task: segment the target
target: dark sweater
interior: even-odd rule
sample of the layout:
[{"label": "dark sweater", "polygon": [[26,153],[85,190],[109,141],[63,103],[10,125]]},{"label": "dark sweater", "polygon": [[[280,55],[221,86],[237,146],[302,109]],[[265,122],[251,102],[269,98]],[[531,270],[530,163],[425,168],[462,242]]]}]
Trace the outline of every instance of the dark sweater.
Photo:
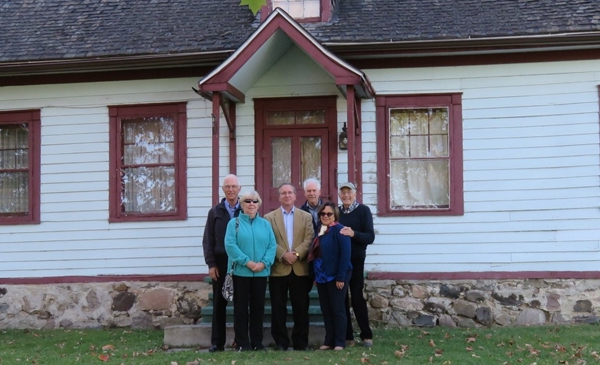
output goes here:
[{"label": "dark sweater", "polygon": [[351,238],[351,245],[352,257],[363,256],[366,254],[367,245],[372,244],[374,241],[375,237],[373,225],[373,218],[369,207],[363,204],[359,204],[353,211],[348,214],[343,213],[342,209],[340,207],[340,214],[339,223],[345,226],[352,228],[354,232],[354,237]]},{"label": "dark sweater", "polygon": [[[225,247],[224,244],[225,234],[230,218],[229,212],[225,205],[225,198],[223,198],[220,203],[219,203],[210,209],[208,214],[203,237],[203,248],[205,261],[208,267],[211,268],[216,266],[216,255],[226,255]],[[237,217],[241,211],[239,207],[235,211],[234,216]]]}]

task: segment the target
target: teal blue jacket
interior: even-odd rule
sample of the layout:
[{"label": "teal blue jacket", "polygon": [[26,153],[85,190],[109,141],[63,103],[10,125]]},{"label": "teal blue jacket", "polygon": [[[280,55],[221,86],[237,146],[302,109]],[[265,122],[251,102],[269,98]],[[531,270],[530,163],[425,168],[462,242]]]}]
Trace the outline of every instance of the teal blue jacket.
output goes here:
[{"label": "teal blue jacket", "polygon": [[[248,214],[240,213],[239,218],[239,225],[236,229],[236,219],[231,219],[228,223],[225,238],[225,247],[229,260],[229,268],[234,263],[234,269],[233,274],[237,276],[250,277],[268,277],[270,274],[270,270],[275,258],[277,246],[271,224],[266,220],[257,214],[251,222]],[[265,265],[265,269],[256,273],[249,269],[246,265],[250,261],[261,262]]]}]

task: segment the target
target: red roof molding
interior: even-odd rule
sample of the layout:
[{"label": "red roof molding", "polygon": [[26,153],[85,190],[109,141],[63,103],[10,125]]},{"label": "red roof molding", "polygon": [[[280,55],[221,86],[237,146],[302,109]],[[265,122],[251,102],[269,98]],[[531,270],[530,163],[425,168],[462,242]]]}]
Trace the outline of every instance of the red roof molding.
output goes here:
[{"label": "red roof molding", "polygon": [[309,33],[283,10],[277,8],[271,14],[251,36],[224,62],[209,74],[199,81],[199,93],[207,98],[214,92],[221,92],[230,99],[237,102],[243,102],[243,94],[248,90],[240,90],[234,94],[229,91],[238,89],[230,84],[231,80],[249,60],[252,56],[264,46],[267,41],[279,31],[283,32],[287,37],[306,53],[335,79],[336,84],[344,95],[346,86],[350,85],[354,86],[357,96],[361,98],[372,98],[375,93],[366,76],[362,71],[351,66],[327,50]]}]

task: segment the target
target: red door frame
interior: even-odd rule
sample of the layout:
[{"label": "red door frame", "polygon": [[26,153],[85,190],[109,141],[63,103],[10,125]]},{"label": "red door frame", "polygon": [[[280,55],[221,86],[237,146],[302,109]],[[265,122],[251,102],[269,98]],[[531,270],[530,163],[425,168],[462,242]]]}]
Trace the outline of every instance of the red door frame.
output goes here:
[{"label": "red door frame", "polygon": [[[324,109],[325,113],[325,123],[322,127],[328,129],[328,137],[322,152],[322,159],[328,162],[329,171],[322,170],[321,192],[323,197],[337,201],[337,117],[336,96],[319,96],[317,97],[273,98],[254,99],[255,119],[255,158],[256,178],[255,185],[263,200],[268,199],[266,189],[270,186],[270,182],[265,181],[267,169],[270,165],[267,160],[268,155],[264,148],[265,130],[276,131],[276,130],[305,129],[315,128],[317,125],[296,125],[266,126],[266,117],[268,112],[279,111]],[[301,188],[298,192],[296,205],[299,206],[305,201]],[[263,207],[269,205],[263,202]],[[261,210],[261,214],[267,213]]]}]

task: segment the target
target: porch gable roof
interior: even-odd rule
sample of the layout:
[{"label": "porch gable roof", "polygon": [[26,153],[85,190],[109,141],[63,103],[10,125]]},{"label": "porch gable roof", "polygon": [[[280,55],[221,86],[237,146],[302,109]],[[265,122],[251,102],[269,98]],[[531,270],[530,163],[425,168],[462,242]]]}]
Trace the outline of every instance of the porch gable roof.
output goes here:
[{"label": "porch gable roof", "polygon": [[360,70],[350,65],[326,49],[307,31],[284,11],[277,7],[270,15],[246,41],[227,59],[206,76],[199,81],[199,93],[210,100],[213,92],[220,92],[233,102],[244,102],[244,94],[291,46],[297,46],[326,71],[335,81],[336,85],[345,96],[348,84],[354,86],[356,96],[363,98],[370,98],[374,97],[374,91],[365,74]]}]

